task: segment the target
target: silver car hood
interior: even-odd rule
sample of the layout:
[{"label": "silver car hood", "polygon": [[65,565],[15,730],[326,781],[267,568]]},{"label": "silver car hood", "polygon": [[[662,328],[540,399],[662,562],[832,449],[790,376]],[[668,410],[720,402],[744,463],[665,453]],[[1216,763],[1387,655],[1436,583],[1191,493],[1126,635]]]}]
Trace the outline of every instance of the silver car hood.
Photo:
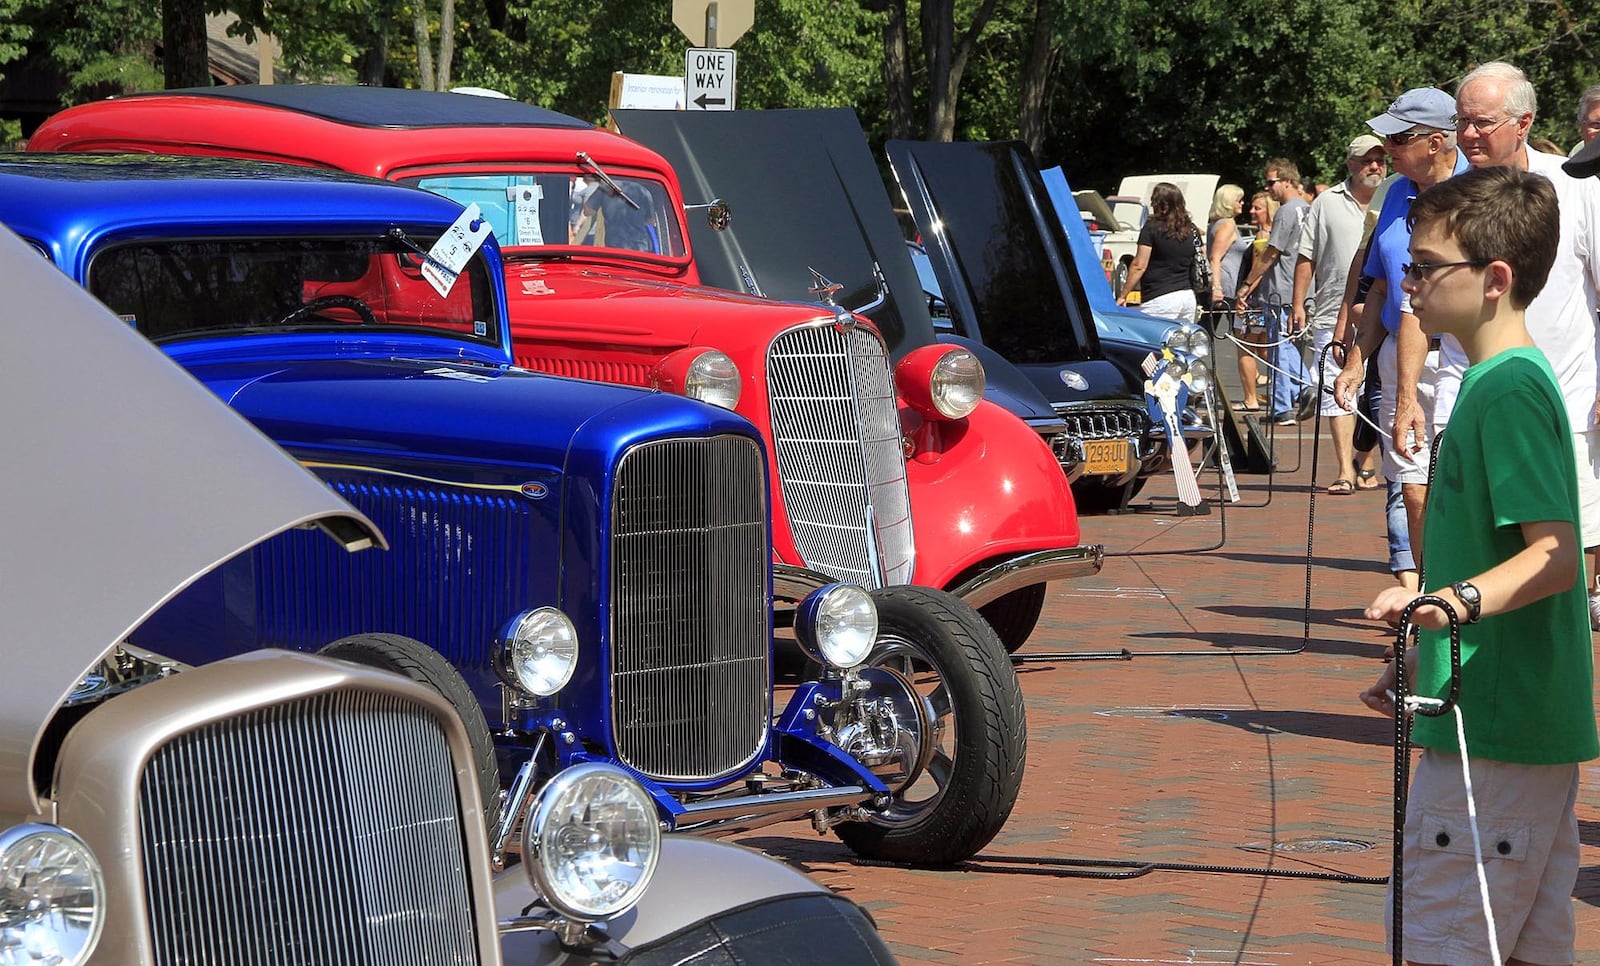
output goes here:
[{"label": "silver car hood", "polygon": [[271,535],[298,526],[319,525],[350,550],[384,543],[377,528],[16,236],[0,228],[0,284],[5,352],[0,355],[0,450],[4,453],[0,515],[0,815],[38,812],[32,770],[38,736],[78,680],[150,613],[201,574]]}]

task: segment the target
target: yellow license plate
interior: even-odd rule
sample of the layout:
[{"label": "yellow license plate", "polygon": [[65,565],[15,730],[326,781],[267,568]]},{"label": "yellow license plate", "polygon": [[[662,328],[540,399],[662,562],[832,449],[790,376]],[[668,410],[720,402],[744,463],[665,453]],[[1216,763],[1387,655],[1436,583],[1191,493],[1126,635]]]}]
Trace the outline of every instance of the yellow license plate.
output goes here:
[{"label": "yellow license plate", "polygon": [[1130,441],[1122,438],[1112,440],[1084,440],[1085,473],[1089,475],[1114,474],[1122,474],[1128,469],[1130,454]]}]

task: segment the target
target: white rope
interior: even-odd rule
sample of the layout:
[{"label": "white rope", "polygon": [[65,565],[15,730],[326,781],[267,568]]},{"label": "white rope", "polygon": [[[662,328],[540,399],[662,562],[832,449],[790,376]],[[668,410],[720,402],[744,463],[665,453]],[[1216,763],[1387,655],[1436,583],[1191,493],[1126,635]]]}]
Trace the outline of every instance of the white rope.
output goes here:
[{"label": "white rope", "polygon": [[[1482,907],[1487,926],[1491,962],[1500,963],[1504,961],[1500,953],[1484,863],[1482,845],[1468,758],[1463,716],[1458,703],[1452,707],[1454,716],[1464,785],[1469,823],[1472,835],[1476,870]],[[1408,695],[1403,702],[1406,713],[1413,713],[1421,706],[1439,707],[1444,702],[1439,699]]]},{"label": "white rope", "polygon": [[[1223,339],[1234,344],[1238,350],[1255,358],[1258,364],[1278,374],[1300,388],[1314,388],[1327,395],[1333,395],[1332,389],[1291,373],[1273,364],[1254,350],[1272,348],[1293,341],[1295,337],[1290,337],[1275,343],[1264,344],[1241,342],[1230,332],[1225,331],[1220,333]],[[1392,434],[1383,430],[1372,420],[1358,410],[1347,412],[1365,423],[1385,439],[1392,439]]]}]

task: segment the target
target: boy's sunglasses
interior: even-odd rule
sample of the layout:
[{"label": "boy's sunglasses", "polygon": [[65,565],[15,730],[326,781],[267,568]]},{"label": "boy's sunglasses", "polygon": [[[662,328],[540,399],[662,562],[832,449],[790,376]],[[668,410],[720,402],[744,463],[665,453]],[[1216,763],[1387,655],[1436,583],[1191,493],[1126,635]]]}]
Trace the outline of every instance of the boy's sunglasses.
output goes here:
[{"label": "boy's sunglasses", "polygon": [[1464,260],[1447,262],[1431,263],[1420,262],[1402,264],[1401,269],[1405,277],[1418,282],[1426,280],[1435,272],[1445,268],[1467,266],[1478,268],[1486,267],[1491,264],[1491,260]]}]

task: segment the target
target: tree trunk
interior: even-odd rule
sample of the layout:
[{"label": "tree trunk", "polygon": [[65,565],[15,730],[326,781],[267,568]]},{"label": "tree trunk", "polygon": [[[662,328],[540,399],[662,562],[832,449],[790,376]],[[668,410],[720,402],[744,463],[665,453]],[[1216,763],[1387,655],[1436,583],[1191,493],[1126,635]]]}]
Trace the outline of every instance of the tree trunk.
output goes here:
[{"label": "tree trunk", "polygon": [[441,25],[439,52],[438,57],[436,90],[449,90],[451,83],[450,77],[453,58],[455,22],[455,0],[443,0],[440,19]]},{"label": "tree trunk", "polygon": [[418,0],[414,5],[413,29],[417,51],[419,72],[419,83],[422,90],[436,90],[434,68],[426,5]]},{"label": "tree trunk", "polygon": [[205,25],[205,0],[162,0],[163,30],[162,34],[164,85],[166,89],[209,86],[211,82]]},{"label": "tree trunk", "polygon": [[932,0],[922,4],[923,48],[928,69],[929,107],[928,140],[949,142],[954,139],[960,80],[978,39],[992,16],[997,0],[984,0],[959,42],[955,43],[954,0]]},{"label": "tree trunk", "polygon": [[1049,80],[1061,49],[1051,43],[1052,27],[1059,0],[1036,0],[1031,44],[1022,69],[1019,115],[1019,128],[1021,139],[1026,142],[1036,159],[1041,156],[1045,130],[1045,106],[1048,100]]},{"label": "tree trunk", "polygon": [[368,31],[369,46],[359,60],[357,67],[358,84],[374,87],[384,86],[386,77],[389,29],[387,18],[372,12],[368,17]]},{"label": "tree trunk", "polygon": [[889,0],[885,5],[889,16],[884,28],[884,75],[888,105],[888,133],[890,138],[910,139],[916,136],[913,114],[913,89],[908,54],[907,21],[906,0]]},{"label": "tree trunk", "polygon": [[921,20],[924,61],[928,72],[928,98],[927,139],[931,141],[953,141],[954,119],[954,103],[951,76],[954,0],[924,0],[921,7]]}]

